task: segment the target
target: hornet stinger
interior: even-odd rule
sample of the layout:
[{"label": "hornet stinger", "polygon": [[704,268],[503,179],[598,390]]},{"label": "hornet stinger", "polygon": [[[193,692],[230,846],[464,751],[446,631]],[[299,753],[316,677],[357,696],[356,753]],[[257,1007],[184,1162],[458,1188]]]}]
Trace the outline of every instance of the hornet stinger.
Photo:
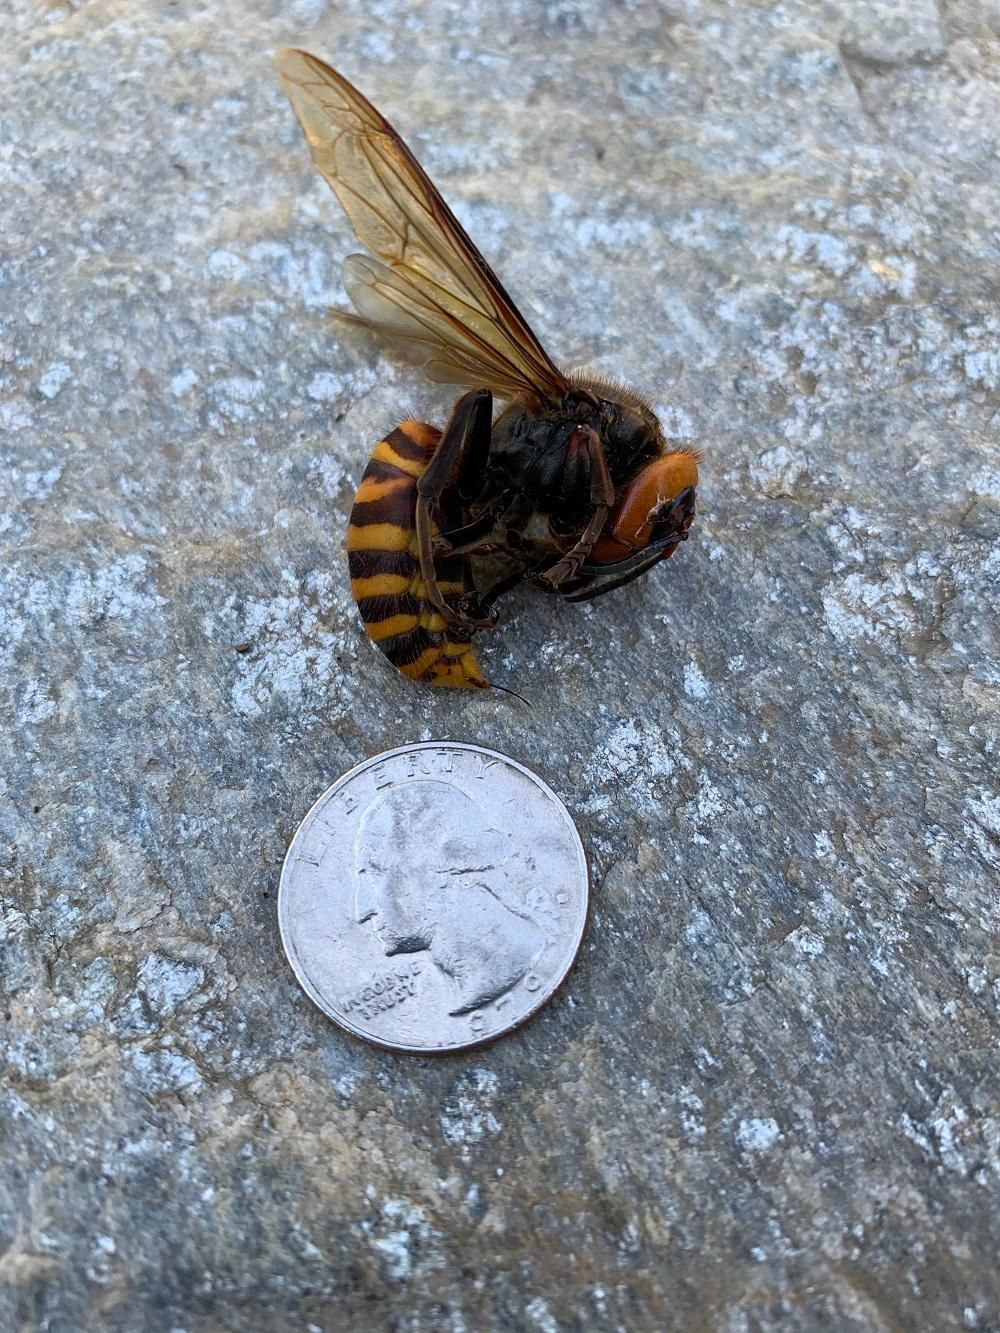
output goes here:
[{"label": "hornet stinger", "polygon": [[[368,255],[349,255],[343,266],[344,285],[362,321],[420,363],[432,380],[466,387],[443,430],[421,422],[405,420],[376,445],[358,488],[347,536],[351,585],[366,632],[395,667],[409,678],[449,687],[489,688],[471,645],[476,632],[498,625],[497,599],[522,582],[578,602],[618,588],[672,554],[694,520],[699,454],[669,444],[647,400],[627,386],[559,372],[513,302],[396,131],[350,83],[321,60],[300,50],[283,49],[276,59],[283,86],[308,140],[314,164],[335,192]],[[504,404],[494,419],[494,396]]]}]

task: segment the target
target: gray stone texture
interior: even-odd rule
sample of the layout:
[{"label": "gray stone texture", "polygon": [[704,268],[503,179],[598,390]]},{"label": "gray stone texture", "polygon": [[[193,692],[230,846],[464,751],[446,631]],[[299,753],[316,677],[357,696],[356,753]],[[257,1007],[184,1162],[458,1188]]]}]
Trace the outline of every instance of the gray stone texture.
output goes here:
[{"label": "gray stone texture", "polygon": [[[4,998],[0,1130],[0,1326],[6,1329],[217,1330],[982,1330],[1000,1328],[1000,1183],[997,712],[1000,18],[997,0],[631,0],[427,0],[7,1],[0,16],[0,493],[0,837]],[[333,60],[399,125],[559,362],[623,372],[653,395],[673,436],[705,448],[700,517],[688,547],[642,583],[584,608],[517,593],[481,655],[491,675],[533,701],[429,692],[396,677],[360,632],[344,567],[345,521],[369,448],[406,414],[441,423],[452,398],[328,315],[352,238],[276,85],[271,52],[291,40]],[[382,748],[431,736],[483,742],[528,763],[565,797],[592,856],[596,904],[580,963],[552,1007],[499,1045],[445,1061],[394,1057],[342,1036],[301,995],[280,952],[274,897],[287,840],[312,799],[342,770]]]}]

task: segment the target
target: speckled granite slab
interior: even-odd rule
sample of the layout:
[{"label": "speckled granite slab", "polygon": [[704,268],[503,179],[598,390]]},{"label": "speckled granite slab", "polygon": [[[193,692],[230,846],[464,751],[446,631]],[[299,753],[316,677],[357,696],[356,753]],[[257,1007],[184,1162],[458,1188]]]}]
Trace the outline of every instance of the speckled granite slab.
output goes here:
[{"label": "speckled granite slab", "polygon": [[[28,1330],[538,1330],[903,1331],[1000,1328],[997,710],[1000,10],[995,0],[894,0],[446,2],[9,0],[0,16],[0,493],[0,823],[5,1067],[0,1082],[0,1326]],[[352,490],[374,441],[405,415],[442,423],[451,398],[327,315],[352,238],[335,201],[314,173],[269,61],[287,41],[314,48],[355,79],[407,136],[558,362],[626,373],[653,395],[673,436],[706,450],[694,539],[651,578],[585,608],[518,593],[481,657],[495,681],[528,691],[533,703],[421,692],[393,674],[358,629],[342,547]],[[573,810],[593,862],[595,908],[581,961],[553,1006],[500,1045],[447,1061],[397,1058],[346,1039],[301,994],[279,948],[274,899],[283,849],[310,802],[341,771],[382,748],[433,736],[493,745],[534,768]]]}]

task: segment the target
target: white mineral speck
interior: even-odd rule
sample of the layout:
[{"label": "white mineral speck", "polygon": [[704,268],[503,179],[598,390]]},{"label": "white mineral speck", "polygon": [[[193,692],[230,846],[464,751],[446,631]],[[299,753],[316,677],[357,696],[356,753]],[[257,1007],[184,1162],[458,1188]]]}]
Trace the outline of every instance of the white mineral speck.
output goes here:
[{"label": "white mineral speck", "polygon": [[240,257],[229,251],[223,250],[216,250],[209,257],[207,263],[208,270],[213,276],[226,279],[227,281],[236,282],[247,272],[247,266]]},{"label": "white mineral speck", "polygon": [[769,1117],[764,1118],[752,1117],[741,1121],[736,1134],[737,1141],[743,1150],[750,1153],[764,1153],[774,1146],[780,1136],[780,1130],[777,1121]]},{"label": "white mineral speck", "polygon": [[170,391],[174,397],[181,397],[198,383],[198,376],[191,367],[186,367],[172,377],[169,383]]},{"label": "white mineral speck", "polygon": [[525,1311],[534,1326],[543,1333],[559,1333],[558,1325],[547,1303],[543,1297],[537,1296],[526,1305]]},{"label": "white mineral speck", "polygon": [[499,1133],[501,1124],[493,1112],[493,1106],[498,1090],[498,1076],[491,1070],[481,1068],[470,1070],[466,1078],[460,1083],[456,1093],[446,1104],[440,1118],[442,1132],[446,1140],[460,1148],[465,1156],[470,1147],[487,1137]]},{"label": "white mineral speck", "polygon": [[822,859],[831,854],[835,848],[829,833],[825,830],[820,830],[814,834],[814,855],[816,859]]},{"label": "white mineral speck", "polygon": [[397,1279],[408,1277],[412,1269],[412,1260],[410,1251],[411,1237],[406,1230],[397,1230],[374,1240],[373,1244],[383,1255],[390,1276]]},{"label": "white mineral speck", "polygon": [[711,688],[710,684],[701,671],[697,664],[692,662],[685,664],[683,671],[683,687],[685,692],[689,697],[697,699],[705,699],[710,692]]},{"label": "white mineral speck", "polygon": [[71,367],[65,362],[53,362],[39,379],[37,387],[39,391],[45,398],[52,400],[57,396],[62,388],[72,377]]},{"label": "white mineral speck", "polygon": [[343,378],[329,372],[319,372],[314,374],[306,387],[306,394],[312,400],[322,402],[331,401],[344,391],[344,385]]}]

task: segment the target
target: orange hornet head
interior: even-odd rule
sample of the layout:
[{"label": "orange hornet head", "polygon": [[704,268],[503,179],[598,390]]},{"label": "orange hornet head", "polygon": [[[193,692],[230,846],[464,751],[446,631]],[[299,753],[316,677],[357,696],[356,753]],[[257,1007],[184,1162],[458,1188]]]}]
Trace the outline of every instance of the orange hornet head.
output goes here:
[{"label": "orange hornet head", "polygon": [[[590,561],[599,564],[613,564],[653,545],[664,544],[662,559],[668,558],[685,537],[694,517],[694,500],[698,479],[698,454],[692,451],[678,451],[664,454],[645,465],[619,494],[616,505],[590,555]],[[676,532],[676,541],[668,541]]]}]

